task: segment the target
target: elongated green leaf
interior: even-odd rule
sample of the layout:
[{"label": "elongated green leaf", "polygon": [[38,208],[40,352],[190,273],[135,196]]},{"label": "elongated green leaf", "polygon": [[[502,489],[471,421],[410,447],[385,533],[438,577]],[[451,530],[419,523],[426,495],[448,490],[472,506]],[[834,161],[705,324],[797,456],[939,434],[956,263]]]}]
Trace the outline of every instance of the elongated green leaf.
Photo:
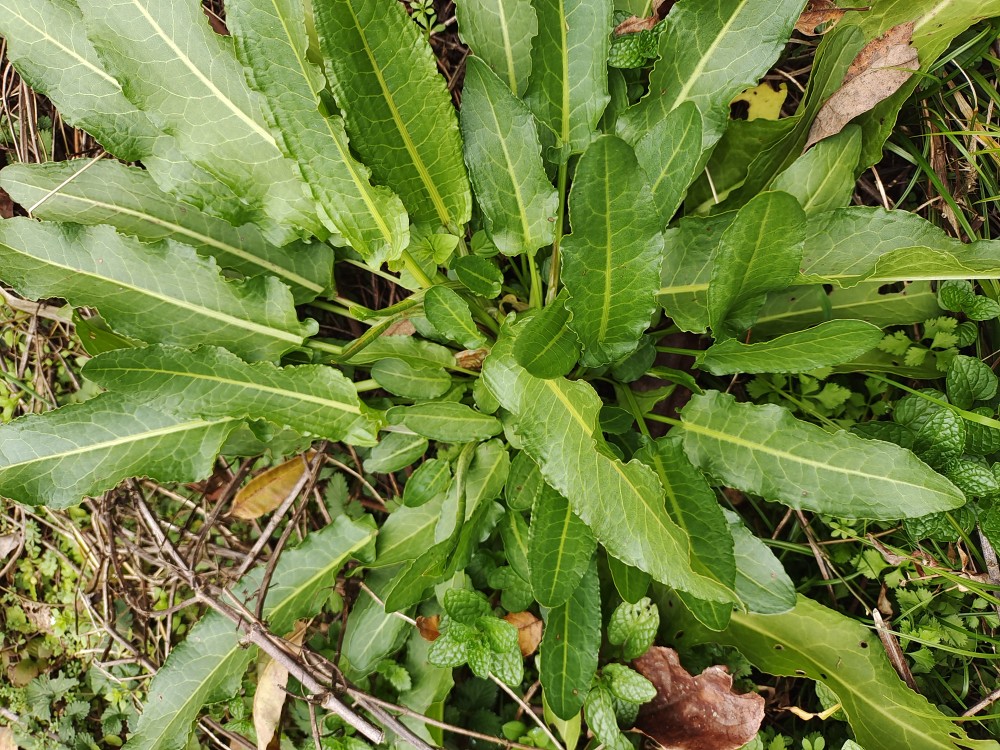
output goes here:
[{"label": "elongated green leaf", "polygon": [[453,402],[435,402],[414,405],[393,407],[386,412],[386,417],[390,424],[403,425],[418,434],[434,440],[463,443],[484,440],[497,434],[503,429],[500,423],[495,417],[477,411],[466,405]]},{"label": "elongated green leaf", "polygon": [[741,600],[750,612],[766,614],[778,614],[792,609],[796,602],[796,593],[794,584],[771,549],[748,529],[737,514],[723,509],[732,538],[736,563],[736,588]]},{"label": "elongated green leaf", "polygon": [[693,103],[684,102],[654,124],[652,128],[635,143],[635,154],[650,183],[650,189],[662,226],[666,226],[680,206],[688,187],[696,175],[700,163],[702,136],[702,120],[700,112]]},{"label": "elongated green leaf", "polygon": [[239,422],[229,418],[211,420],[178,417],[154,404],[130,402],[118,395],[103,394],[82,404],[67,406],[45,414],[22,417],[0,428],[0,495],[30,505],[46,505],[59,508],[77,504],[86,496],[96,495],[133,476],[147,476],[159,481],[196,481],[209,475],[223,442]]},{"label": "elongated green leaf", "polygon": [[201,254],[214,256],[221,267],[234,269],[248,276],[271,274],[291,287],[297,302],[309,301],[330,287],[333,262],[332,248],[319,242],[309,245],[299,242],[278,249],[266,241],[256,226],[249,224],[240,227],[180,204],[157,187],[149,172],[109,160],[103,160],[77,174],[86,162],[78,161],[10,165],[0,172],[0,184],[17,202],[26,207],[37,205],[32,214],[36,218],[89,225],[108,224],[120,231],[146,241],[173,239],[192,246]]},{"label": "elongated green leaf", "polygon": [[424,297],[424,311],[428,321],[440,335],[468,349],[473,349],[485,344],[486,340],[475,324],[468,305],[459,294],[444,286],[434,286],[427,290]]},{"label": "elongated green leaf", "polygon": [[555,490],[548,488],[534,501],[528,543],[528,557],[530,580],[534,597],[544,607],[558,607],[568,601],[590,566],[596,544],[590,529],[573,513],[569,502]]},{"label": "elongated green leaf", "polygon": [[767,192],[756,197],[739,211],[733,223],[726,229],[712,258],[712,269],[707,298],[710,326],[718,339],[724,324],[731,317],[730,326],[738,330],[749,328],[755,319],[766,293],[783,289],[791,285],[798,275],[805,235],[805,215],[795,198],[783,192]]},{"label": "elongated green leaf", "polygon": [[280,368],[266,362],[247,364],[228,351],[217,347],[201,347],[192,351],[170,346],[153,346],[143,349],[122,349],[106,353],[86,363],[85,375],[105,388],[137,399],[158,397],[165,400],[165,407],[184,415],[196,415],[206,418],[264,419],[276,425],[331,440],[363,445],[375,445],[377,424],[360,403],[353,383],[332,367],[303,365]]},{"label": "elongated green leaf", "polygon": [[401,201],[388,188],[371,186],[369,170],[352,156],[342,117],[335,113],[323,114],[319,95],[327,85],[323,73],[308,57],[309,43],[302,0],[241,0],[226,7],[227,26],[236,41],[237,53],[255,90],[263,95],[265,114],[284,154],[296,164],[303,180],[322,210],[328,229],[340,233],[368,262],[377,267],[385,261],[397,259],[408,242],[407,217]]},{"label": "elongated green leaf", "polygon": [[698,366],[717,375],[740,373],[799,373],[848,362],[877,347],[883,337],[880,327],[859,320],[838,320],[826,322],[805,330],[789,333],[769,341],[745,345],[734,338],[719,342],[710,347],[698,361]]},{"label": "elongated green leaf", "polygon": [[888,443],[868,441],[845,432],[831,433],[796,419],[787,410],[773,405],[759,406],[737,403],[734,397],[711,390],[703,395],[695,395],[682,412],[684,448],[691,462],[726,485],[801,509],[853,518],[894,518],[914,517],[961,506],[966,499],[953,484],[920,461],[911,452]]},{"label": "elongated green leaf", "polygon": [[318,330],[315,322],[302,323],[297,319],[290,290],[272,277],[260,277],[242,282],[224,281],[212,259],[201,258],[190,247],[168,240],[149,245],[119,234],[106,226],[87,227],[42,223],[22,217],[0,222],[0,269],[4,280],[30,299],[60,296],[75,306],[95,306],[114,329],[147,342],[194,346],[209,340],[249,360],[275,360]]},{"label": "elongated green leaf", "polygon": [[505,443],[497,438],[477,444],[466,478],[467,517],[481,503],[498,498],[504,488],[510,468],[510,460]]},{"label": "elongated green leaf", "polygon": [[538,19],[530,0],[461,0],[455,4],[460,37],[472,50],[477,57],[481,58],[508,87],[515,96],[519,97],[525,93],[531,68],[531,52],[533,39],[538,34]]},{"label": "elongated green leaf", "polygon": [[314,5],[317,27],[337,102],[343,110],[353,146],[379,181],[397,192],[416,222],[435,222],[456,231],[470,218],[471,197],[462,157],[462,148],[454,110],[442,79],[438,75],[430,48],[401,4],[387,4],[379,0],[325,0]]},{"label": "elongated green leaf", "polygon": [[162,0],[78,0],[89,34],[107,70],[119,80],[127,97],[162,129],[174,136],[176,146],[189,160],[235,191],[271,230],[270,236],[280,242],[290,240],[296,228],[320,234],[316,213],[292,164],[284,159],[264,121],[259,99],[248,87],[234,53],[232,40],[214,33],[197,3]]},{"label": "elongated green leaf", "polygon": [[371,453],[364,463],[365,470],[371,472],[390,473],[404,468],[412,464],[426,452],[428,445],[427,439],[419,435],[399,433],[390,433],[381,440]]},{"label": "elongated green leaf", "polygon": [[[963,246],[957,254],[928,247],[906,247],[886,253],[875,261],[874,267],[858,275],[838,273],[818,278],[822,281],[848,287],[863,281],[886,283],[898,281],[988,279],[1000,278],[1000,257],[997,253],[998,242],[994,241],[980,241],[968,246]],[[810,281],[816,281],[816,277],[810,277]]]},{"label": "elongated green leaf", "polygon": [[377,362],[371,369],[372,378],[383,388],[396,395],[417,399],[432,399],[441,396],[449,390],[453,381],[442,367],[413,366],[400,359],[387,358]]},{"label": "elongated green leaf", "polygon": [[476,57],[469,57],[467,62],[461,117],[466,159],[489,236],[500,251],[507,255],[530,253],[552,242],[558,203],[557,193],[545,174],[535,122],[527,106],[514,96],[484,63]]},{"label": "elongated green leaf", "polygon": [[588,384],[560,379],[542,380],[532,376],[515,362],[511,347],[522,326],[506,327],[483,366],[482,377],[501,405],[511,413],[527,454],[536,460],[547,482],[569,500],[573,508],[611,555],[650,574],[659,581],[709,600],[728,601],[733,596],[724,586],[693,571],[690,566],[690,539],[665,515],[663,489],[652,470],[635,460],[625,464],[603,453],[595,438],[601,400]]},{"label": "elongated green leaf", "polygon": [[[413,626],[405,619],[385,611],[382,603],[371,596],[363,594],[353,604],[347,619],[341,652],[342,660],[338,666],[345,671],[348,680],[359,680],[372,673],[383,659],[390,656],[401,648]],[[379,597],[385,590],[391,571],[375,571],[366,576],[365,584]]]},{"label": "elongated green leaf", "polygon": [[635,604],[646,595],[651,582],[651,578],[648,573],[643,572],[632,566],[627,565],[610,556],[606,558],[608,566],[615,588],[623,600],[631,604]]},{"label": "elongated green leaf", "polygon": [[616,136],[601,136],[592,143],[578,163],[569,200],[572,232],[563,242],[563,280],[569,295],[566,306],[572,316],[569,324],[582,343],[581,363],[591,367],[613,363],[635,350],[655,308],[663,244],[660,219],[647,182],[631,148]]},{"label": "elongated green leaf", "polygon": [[770,189],[787,192],[798,199],[807,216],[847,206],[850,202],[855,183],[855,173],[861,153],[862,139],[860,127],[849,124],[843,131],[821,142],[797,159],[772,182]]},{"label": "elongated green leaf", "polygon": [[538,18],[538,35],[532,47],[531,77],[525,98],[539,122],[551,129],[558,147],[567,146],[574,153],[583,152],[592,138],[598,122],[610,99],[607,81],[607,61],[612,25],[612,0],[536,0],[534,5]]},{"label": "elongated green leaf", "polygon": [[478,296],[492,299],[500,295],[503,281],[503,273],[493,261],[474,255],[455,257],[450,264],[450,269],[454,271],[460,282],[468,289]]},{"label": "elongated green leaf", "polygon": [[561,377],[567,375],[577,362],[579,357],[579,343],[576,335],[569,326],[570,316],[565,304],[566,294],[564,290],[549,304],[528,321],[515,343],[513,353],[517,363],[535,377],[544,378]]},{"label": "elongated green leaf", "polygon": [[596,671],[601,640],[601,604],[596,562],[594,560],[567,602],[545,612],[545,628],[540,648],[539,676],[547,704],[555,715],[563,719],[571,719],[580,712]]},{"label": "elongated green leaf", "polygon": [[413,560],[433,546],[435,542],[435,529],[441,516],[444,496],[440,495],[428,502],[417,507],[401,507],[392,512],[380,529],[376,545],[376,558],[368,567],[385,567]]},{"label": "elongated green leaf", "polygon": [[[189,735],[203,705],[228,699],[238,692],[242,676],[256,656],[256,648],[241,645],[242,635],[235,624],[217,612],[211,612],[192,628],[185,642],[174,649],[151,683],[143,711],[126,746],[129,750],[179,750],[187,746]],[[359,553],[374,538],[374,529],[339,515],[330,526],[310,534],[300,547],[282,553],[268,587],[264,615],[272,632],[287,633],[296,619],[316,614],[347,558]],[[233,586],[234,594],[242,601],[258,594],[263,573],[259,567]]]},{"label": "elongated green leaf", "polygon": [[835,693],[847,717],[858,743],[867,750],[957,750],[961,748],[997,750],[1000,746],[995,740],[973,741],[968,739],[960,724],[942,713],[924,697],[908,688],[898,677],[875,634],[862,624],[800,595],[795,608],[783,614],[754,614],[734,613],[729,627],[721,633],[706,630],[676,608],[671,610],[670,628],[679,632],[678,640],[684,647],[706,642],[727,644],[735,647],[762,671],[778,675],[805,677],[821,682]]},{"label": "elongated green leaf", "polygon": [[650,74],[649,95],[625,113],[619,122],[618,131],[627,141],[634,143],[658,121],[684,101],[694,101],[704,117],[703,148],[708,148],[718,140],[725,128],[731,100],[744,89],[755,84],[772,66],[789,38],[805,0],[709,0],[704,2],[683,2],[671,11],[666,28],[660,37],[660,57]]}]

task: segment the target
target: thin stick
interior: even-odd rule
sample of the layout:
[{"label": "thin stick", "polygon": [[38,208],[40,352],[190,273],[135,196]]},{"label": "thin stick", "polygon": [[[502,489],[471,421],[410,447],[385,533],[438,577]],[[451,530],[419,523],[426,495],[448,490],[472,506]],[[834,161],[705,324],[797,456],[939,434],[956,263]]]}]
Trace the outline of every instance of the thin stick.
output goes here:
[{"label": "thin stick", "polygon": [[37,201],[27,209],[28,216],[32,216],[33,212],[52,197],[57,194],[65,187],[99,161],[104,158],[104,151],[92,159],[86,164],[44,195]]}]

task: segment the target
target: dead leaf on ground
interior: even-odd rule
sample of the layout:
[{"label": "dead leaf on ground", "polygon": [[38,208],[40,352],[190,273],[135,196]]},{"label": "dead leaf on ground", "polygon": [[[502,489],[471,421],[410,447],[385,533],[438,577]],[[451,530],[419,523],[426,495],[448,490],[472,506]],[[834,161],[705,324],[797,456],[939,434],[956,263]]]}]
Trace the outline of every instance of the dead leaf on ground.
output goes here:
[{"label": "dead leaf on ground", "polygon": [[536,652],[540,643],[543,632],[543,622],[538,616],[526,611],[512,613],[508,613],[503,619],[512,625],[517,629],[519,646],[522,656],[527,657]]},{"label": "dead leaf on ground", "polygon": [[[289,676],[286,668],[279,663],[262,654],[263,668],[260,673],[253,703],[253,717],[257,740],[258,750],[267,750],[275,734],[287,696],[286,689]],[[291,633],[284,638],[290,645],[290,649],[296,657],[301,653],[303,641],[308,628],[308,621],[297,621]]]},{"label": "dead leaf on ground", "polygon": [[17,746],[14,739],[13,731],[8,727],[0,727],[0,750],[17,750]]},{"label": "dead leaf on ground", "polygon": [[756,694],[737,694],[732,692],[732,678],[723,666],[712,666],[694,678],[681,666],[676,650],[655,646],[634,662],[635,668],[654,684],[658,696],[641,708],[635,726],[667,750],[736,750],[755,738],[764,717],[764,698]]},{"label": "dead leaf on ground", "polygon": [[841,86],[820,109],[810,131],[806,148],[823,139],[839,133],[847,123],[859,115],[870,110],[900,89],[919,67],[918,51],[910,45],[914,23],[909,22],[894,27],[865,45],[851,64]]},{"label": "dead leaf on ground", "polygon": [[[843,17],[847,12],[863,12],[871,10],[871,6],[842,8],[838,6],[831,0],[810,0],[807,7],[801,14],[795,26],[796,30],[805,35],[812,36],[824,34],[831,30]],[[824,26],[823,31],[816,31],[819,26]]]},{"label": "dead leaf on ground", "polygon": [[8,534],[0,535],[0,563],[5,563],[7,559],[19,546],[21,541],[21,536],[19,532],[15,534]]},{"label": "dead leaf on ground", "polygon": [[313,450],[303,456],[299,456],[267,470],[253,478],[236,494],[229,512],[230,516],[246,520],[253,520],[276,509],[296,487],[308,471],[308,462],[316,455]]},{"label": "dead leaf on ground", "polygon": [[421,637],[425,640],[431,642],[435,641],[440,635],[439,627],[440,619],[440,615],[434,615],[429,617],[419,616],[416,619],[416,626]]}]

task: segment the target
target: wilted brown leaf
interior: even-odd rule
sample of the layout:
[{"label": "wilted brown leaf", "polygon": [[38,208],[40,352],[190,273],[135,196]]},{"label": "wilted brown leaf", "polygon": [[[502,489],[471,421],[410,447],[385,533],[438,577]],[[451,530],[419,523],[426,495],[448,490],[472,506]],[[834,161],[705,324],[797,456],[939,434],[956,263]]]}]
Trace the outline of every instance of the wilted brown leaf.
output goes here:
[{"label": "wilted brown leaf", "polygon": [[455,354],[455,361],[457,366],[466,369],[473,370],[477,370],[481,369],[483,362],[490,350],[481,348],[473,350],[464,350]]},{"label": "wilted brown leaf", "polygon": [[429,617],[419,616],[416,619],[416,626],[421,637],[425,640],[431,642],[435,641],[440,635],[439,627],[440,619],[440,615],[434,615]]},{"label": "wilted brown leaf", "polygon": [[[253,717],[257,740],[258,750],[267,750],[275,734],[287,695],[286,690],[289,675],[287,669],[277,662],[262,654],[263,668],[260,673],[253,703]],[[297,656],[301,652],[301,648],[309,623],[305,621],[297,621],[291,633],[284,638],[291,646],[291,652]]]},{"label": "wilted brown leaf", "polygon": [[732,678],[723,666],[712,666],[694,678],[681,666],[676,650],[655,646],[634,662],[635,668],[654,684],[658,695],[641,709],[635,726],[667,750],[737,750],[755,737],[764,718],[764,698],[756,694],[736,694],[732,692]]},{"label": "wilted brown leaf", "polygon": [[650,30],[660,21],[655,16],[645,17],[631,16],[614,28],[614,34],[618,36],[631,33],[636,33],[645,30]]},{"label": "wilted brown leaf", "polygon": [[416,333],[416,329],[411,320],[405,318],[395,322],[386,329],[382,336],[411,336]]},{"label": "wilted brown leaf", "polygon": [[[796,30],[805,35],[812,36],[826,33],[834,27],[843,17],[847,12],[862,12],[870,10],[872,6],[843,8],[839,7],[831,0],[810,0],[807,7],[801,14],[795,26]],[[829,24],[820,32],[815,31],[818,27],[825,24]]]},{"label": "wilted brown leaf", "polygon": [[303,478],[308,470],[308,463],[316,453],[310,450],[304,457],[299,456],[267,470],[253,478],[236,494],[229,512],[230,516],[247,520],[252,520],[276,509],[288,496]]},{"label": "wilted brown leaf", "polygon": [[527,657],[536,651],[540,643],[543,632],[543,621],[531,612],[523,611],[515,613],[509,613],[503,618],[517,629],[519,646],[523,657]]},{"label": "wilted brown leaf", "polygon": [[919,66],[917,50],[910,45],[914,23],[910,22],[894,27],[865,45],[851,64],[841,86],[820,109],[810,131],[806,148],[823,139],[839,133],[847,123],[859,115],[870,110],[896,92],[912,75]]}]

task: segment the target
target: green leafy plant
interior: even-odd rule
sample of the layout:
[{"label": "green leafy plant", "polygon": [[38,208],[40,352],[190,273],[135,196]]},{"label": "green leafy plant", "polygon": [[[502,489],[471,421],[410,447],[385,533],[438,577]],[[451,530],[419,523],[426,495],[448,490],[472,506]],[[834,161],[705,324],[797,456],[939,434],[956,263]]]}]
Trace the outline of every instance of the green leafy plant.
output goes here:
[{"label": "green leafy plant", "polygon": [[[218,455],[252,455],[286,435],[355,445],[369,474],[409,472],[400,498],[375,524],[342,516],[280,560],[264,611],[277,632],[322,607],[321,590],[356,556],[380,599],[351,609],[343,651],[356,679],[367,678],[407,640],[407,676],[383,671],[404,704],[419,713],[442,701],[459,666],[518,685],[527,671],[512,628],[493,614],[494,601],[468,588],[463,575],[510,610],[540,606],[546,625],[536,668],[549,725],[578,740],[580,713],[605,745],[629,744],[620,730],[652,694],[644,679],[609,658],[632,659],[647,647],[667,606],[674,641],[730,643],[763,671],[818,679],[834,691],[864,748],[989,748],[901,683],[863,626],[800,596],[773,553],[721,502],[717,488],[839,518],[897,520],[954,512],[992,494],[980,457],[994,452],[996,379],[958,351],[974,344],[974,329],[884,286],[939,281],[940,305],[976,321],[999,312],[963,280],[1000,279],[997,242],[961,243],[914,214],[848,205],[855,172],[874,163],[915,77],[844,130],[804,152],[814,120],[866,43],[908,20],[924,72],[973,18],[959,7],[888,0],[839,24],[819,45],[808,87],[793,115],[767,124],[755,148],[737,146],[742,128],[728,118],[730,101],[769,71],[789,39],[804,0],[679,2],[630,63],[655,59],[645,86],[610,67],[614,8],[610,0],[459,0],[459,28],[471,49],[457,115],[426,39],[438,29],[430,3],[411,4],[417,24],[397,2],[302,0],[229,0],[226,38],[211,30],[196,3],[159,0],[5,0],[0,26],[20,75],[120,160],[8,166],[0,185],[32,215],[0,221],[0,277],[25,298],[57,298],[101,314],[82,339],[93,356],[83,371],[101,395],[0,427],[0,493],[24,504],[68,507],[136,475],[173,483],[204,479]],[[203,705],[232,697],[250,660],[230,622],[210,613],[160,669],[128,747],[180,747]],[[851,397],[815,395],[825,413],[745,402],[728,392],[731,375],[792,376],[815,392],[815,372],[910,374],[930,353],[948,381],[947,393],[907,395],[872,435],[829,429]],[[407,638],[398,612],[427,605],[438,592],[446,615],[439,640],[427,648]],[[689,373],[657,367],[654,357],[680,332],[707,335]],[[398,294],[387,308],[361,304],[357,275]],[[693,392],[676,417],[656,405],[681,386]],[[883,329],[923,321],[920,341]],[[610,612],[609,650],[602,654],[602,612]],[[884,395],[872,387],[850,417]],[[239,584],[248,594],[261,582],[257,572]],[[631,387],[649,377],[661,391]]]}]

